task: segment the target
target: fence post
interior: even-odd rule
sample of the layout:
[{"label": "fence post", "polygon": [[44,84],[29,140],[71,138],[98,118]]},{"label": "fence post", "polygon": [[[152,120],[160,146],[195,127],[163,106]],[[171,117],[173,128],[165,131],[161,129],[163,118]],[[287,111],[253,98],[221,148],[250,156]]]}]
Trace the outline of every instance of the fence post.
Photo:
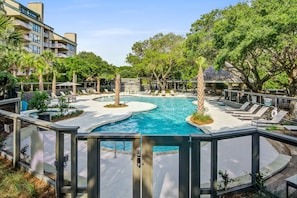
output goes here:
[{"label": "fence post", "polygon": [[191,177],[191,197],[193,198],[200,197],[201,192],[200,187],[200,183],[201,183],[200,179],[201,175],[200,169],[201,171],[201,162],[200,164],[201,158],[201,149],[200,151],[201,146],[201,142],[200,140],[198,141],[192,142],[192,154],[191,161],[192,165],[191,166],[192,170]]},{"label": "fence post", "polygon": [[61,197],[61,189],[64,184],[64,134],[61,132],[63,131],[56,131],[56,159],[55,163],[56,169],[56,182],[55,180],[56,186],[56,195],[57,197]]},{"label": "fence post", "polygon": [[260,169],[260,154],[259,156],[260,150],[260,137],[258,132],[254,132],[252,136],[252,181],[253,185],[255,185],[256,179],[256,174],[259,173]]},{"label": "fence post", "polygon": [[17,167],[20,160],[20,135],[21,125],[21,121],[16,118],[14,118],[13,121],[13,166],[14,168]]},{"label": "fence post", "polygon": [[217,153],[218,151],[217,149],[218,145],[218,141],[215,139],[214,138],[211,142],[211,187],[211,197],[217,197],[217,172],[218,172],[217,168],[218,164],[217,165],[218,159]]},{"label": "fence post", "polygon": [[70,197],[77,197],[77,148],[78,140],[76,138],[77,130],[71,132],[71,192],[72,196]]},{"label": "fence post", "polygon": [[100,141],[95,138],[88,138],[87,141],[88,154],[87,161],[87,188],[88,198],[92,198],[97,197],[95,198],[100,198]]}]

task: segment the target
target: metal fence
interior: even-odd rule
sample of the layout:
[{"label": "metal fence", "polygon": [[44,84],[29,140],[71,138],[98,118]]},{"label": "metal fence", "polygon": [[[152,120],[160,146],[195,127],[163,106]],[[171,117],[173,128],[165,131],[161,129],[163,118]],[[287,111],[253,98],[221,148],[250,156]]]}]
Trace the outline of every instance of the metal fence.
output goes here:
[{"label": "metal fence", "polygon": [[[36,119],[21,116],[20,114],[0,110],[0,115],[13,120],[13,166],[24,165],[21,161],[21,127],[24,123],[37,126],[40,129],[48,130],[55,134],[55,178],[54,178],[56,193],[58,197],[63,197],[65,193],[70,193],[72,197],[77,197],[78,193],[87,193],[88,197],[100,197],[100,182],[102,182],[100,176],[100,157],[101,143],[105,141],[131,141],[133,146],[131,150],[132,162],[132,192],[134,198],[143,197],[141,198],[153,197],[153,146],[177,146],[179,151],[178,164],[179,185],[178,196],[182,198],[195,197],[199,197],[204,194],[208,194],[212,197],[216,197],[224,193],[224,191],[218,191],[218,142],[241,137],[251,137],[251,144],[249,148],[252,154],[250,159],[251,165],[251,181],[245,185],[238,187],[234,190],[255,186],[256,174],[260,172],[260,155],[261,137],[266,138],[294,146],[297,146],[297,138],[279,133],[270,132],[253,127],[249,128],[224,131],[211,134],[195,134],[179,136],[147,135],[143,135],[131,133],[77,133],[79,127],[68,126],[64,126]],[[78,151],[78,145],[80,141],[86,141],[87,147],[87,188],[78,188],[78,164],[79,160]],[[201,183],[201,153],[203,141],[209,143],[211,149],[210,160],[211,164],[210,169],[210,187],[203,187]],[[70,135],[70,169],[71,175],[69,184],[64,184],[65,158],[65,135]],[[13,102],[19,102],[18,100]]]}]

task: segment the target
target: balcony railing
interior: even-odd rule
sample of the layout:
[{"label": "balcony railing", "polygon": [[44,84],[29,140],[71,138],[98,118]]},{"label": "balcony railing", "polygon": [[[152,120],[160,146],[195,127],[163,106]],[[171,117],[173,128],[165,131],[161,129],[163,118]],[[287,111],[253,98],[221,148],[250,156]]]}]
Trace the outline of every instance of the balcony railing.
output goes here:
[{"label": "balcony railing", "polygon": [[[150,135],[143,135],[132,133],[78,133],[78,127],[72,126],[64,126],[45,121],[22,116],[18,114],[20,99],[13,99],[7,102],[16,104],[15,113],[0,110],[1,115],[13,121],[13,166],[25,165],[21,161],[20,149],[21,147],[21,134],[23,123],[25,126],[32,125],[44,129],[55,135],[55,160],[54,164],[55,168],[55,183],[56,193],[59,198],[65,193],[71,193],[71,197],[77,197],[77,193],[87,193],[89,197],[100,197],[100,185],[101,181],[100,172],[100,157],[101,143],[105,141],[128,141],[132,142],[131,152],[132,166],[132,193],[134,198],[142,197],[144,198],[153,196],[153,146],[178,146],[178,174],[179,180],[178,197],[200,197],[200,195],[207,194],[214,198],[225,193],[219,191],[217,186],[218,182],[219,161],[218,157],[219,145],[220,141],[229,141],[234,138],[251,137],[251,143],[248,149],[252,151],[249,159],[251,163],[251,180],[246,184],[236,188],[236,190],[254,186],[256,181],[256,175],[261,172],[260,165],[261,156],[260,151],[261,144],[260,137],[284,143],[288,145],[297,146],[297,138],[279,133],[270,132],[253,127],[249,128],[223,131],[212,134],[196,134],[176,136]],[[78,144],[85,141],[87,148],[87,187],[78,187],[78,164],[81,157],[78,153]],[[204,187],[201,183],[201,163],[202,165],[201,155],[204,143],[210,144],[210,182],[209,187]],[[65,158],[65,149],[67,144],[69,146],[70,164],[69,170],[70,176],[70,185],[65,185],[65,163],[68,157]],[[36,152],[32,147],[31,166],[36,163],[34,156],[39,154],[40,150]],[[41,132],[35,131],[33,135],[36,139]],[[1,106],[5,102],[0,102]],[[38,161],[39,164],[44,162]],[[37,142],[34,141],[36,147]],[[113,193],[116,193],[116,189]]]},{"label": "balcony railing", "polygon": [[28,24],[27,23],[20,20],[15,20],[14,23],[15,26],[19,26],[28,30],[32,30],[32,25]]}]

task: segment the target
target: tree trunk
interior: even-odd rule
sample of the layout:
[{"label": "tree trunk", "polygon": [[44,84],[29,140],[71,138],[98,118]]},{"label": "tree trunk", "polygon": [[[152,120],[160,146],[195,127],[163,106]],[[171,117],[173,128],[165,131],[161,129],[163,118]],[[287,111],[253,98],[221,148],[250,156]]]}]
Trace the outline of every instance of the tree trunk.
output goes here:
[{"label": "tree trunk", "polygon": [[44,91],[43,81],[43,77],[41,73],[38,77],[39,81],[39,91]]},{"label": "tree trunk", "polygon": [[199,114],[203,114],[204,112],[204,83],[203,70],[201,66],[199,68],[197,80],[197,113]]},{"label": "tree trunk", "polygon": [[72,90],[74,95],[76,95],[76,89],[77,77],[75,71],[73,73],[73,87],[72,85],[73,89],[74,90]]},{"label": "tree trunk", "polygon": [[120,74],[116,75],[115,86],[115,106],[119,106],[120,102],[120,75],[118,75]]},{"label": "tree trunk", "polygon": [[52,88],[52,97],[56,96],[56,74],[57,73],[53,72]]},{"label": "tree trunk", "polygon": [[100,93],[100,79],[101,78],[97,77],[97,92]]}]

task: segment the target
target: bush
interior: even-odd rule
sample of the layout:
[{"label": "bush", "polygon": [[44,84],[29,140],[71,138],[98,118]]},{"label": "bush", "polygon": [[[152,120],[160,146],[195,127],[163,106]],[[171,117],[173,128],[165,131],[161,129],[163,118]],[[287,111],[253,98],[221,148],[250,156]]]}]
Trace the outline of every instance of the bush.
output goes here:
[{"label": "bush", "polygon": [[43,112],[47,111],[48,107],[47,101],[48,103],[49,98],[48,94],[45,92],[37,91],[35,92],[34,93],[34,94],[32,98],[29,102],[29,108],[32,109],[37,109],[40,113]]}]

